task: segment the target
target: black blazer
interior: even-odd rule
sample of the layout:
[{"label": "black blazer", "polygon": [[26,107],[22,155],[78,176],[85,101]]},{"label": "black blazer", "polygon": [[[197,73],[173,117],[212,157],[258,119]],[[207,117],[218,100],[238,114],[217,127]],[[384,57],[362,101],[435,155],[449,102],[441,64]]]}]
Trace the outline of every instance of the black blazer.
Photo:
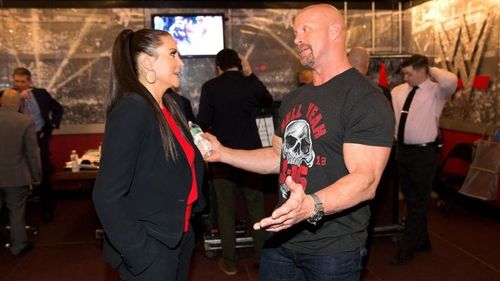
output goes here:
[{"label": "black blazer", "polygon": [[[176,247],[183,233],[186,204],[192,180],[190,168],[179,142],[175,143],[179,156],[177,163],[170,159],[166,159],[158,126],[153,113],[143,98],[136,94],[131,93],[119,100],[107,116],[100,165],[93,192],[93,199],[97,213],[103,226],[106,238],[103,247],[104,258],[116,268],[123,262],[132,273],[138,274],[151,264],[158,253],[160,245],[171,248]],[[195,213],[203,208],[201,185],[203,174],[203,160],[199,151],[195,148],[195,159],[199,198],[193,209]],[[190,136],[190,143],[195,147]]]},{"label": "black blazer", "polygon": [[202,85],[197,121],[203,130],[209,131],[215,135],[224,146],[240,149],[252,149],[261,148],[262,146],[256,122],[256,118],[261,108],[272,106],[272,97],[264,85],[254,73],[246,77],[239,71],[226,71],[221,75],[208,81]]}]

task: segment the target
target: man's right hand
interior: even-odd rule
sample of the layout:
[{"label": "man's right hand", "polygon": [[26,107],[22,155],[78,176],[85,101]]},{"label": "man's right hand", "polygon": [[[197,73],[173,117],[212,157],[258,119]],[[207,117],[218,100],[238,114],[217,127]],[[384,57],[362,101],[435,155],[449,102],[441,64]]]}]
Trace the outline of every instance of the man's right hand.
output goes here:
[{"label": "man's right hand", "polygon": [[207,132],[204,132],[202,136],[206,139],[211,143],[213,148],[213,152],[211,156],[204,159],[205,161],[210,162],[221,162],[222,156],[222,152],[224,148],[222,145],[215,136]]},{"label": "man's right hand", "polygon": [[32,90],[32,88],[28,88],[28,89],[23,90],[19,92],[22,98],[26,99],[30,97],[30,94]]}]

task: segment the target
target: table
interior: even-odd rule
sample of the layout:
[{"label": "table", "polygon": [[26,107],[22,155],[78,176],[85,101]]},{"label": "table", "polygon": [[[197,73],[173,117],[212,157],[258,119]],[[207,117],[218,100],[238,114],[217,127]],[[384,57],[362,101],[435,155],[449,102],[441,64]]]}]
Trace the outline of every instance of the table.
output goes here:
[{"label": "table", "polygon": [[57,172],[52,175],[52,180],[54,181],[56,189],[63,190],[81,190],[92,189],[97,175],[98,170],[81,170],[78,172],[73,172],[70,170],[65,170],[63,171]]},{"label": "table", "polygon": [[[92,189],[97,175],[98,170],[93,170],[81,170],[78,172],[73,172],[70,170],[66,170],[59,172],[54,173],[52,176],[52,180],[57,183],[61,183],[64,187],[77,185],[77,188],[70,188],[79,190],[86,189],[84,190]],[[100,241],[104,236],[104,232],[99,221],[98,226],[95,230],[95,238]],[[69,188],[64,188],[62,189],[66,190]]]},{"label": "table", "polygon": [[53,180],[62,180],[60,181],[69,180],[95,180],[98,170],[81,170],[78,172],[72,172],[69,170],[63,170],[65,171],[58,172],[53,174]]}]

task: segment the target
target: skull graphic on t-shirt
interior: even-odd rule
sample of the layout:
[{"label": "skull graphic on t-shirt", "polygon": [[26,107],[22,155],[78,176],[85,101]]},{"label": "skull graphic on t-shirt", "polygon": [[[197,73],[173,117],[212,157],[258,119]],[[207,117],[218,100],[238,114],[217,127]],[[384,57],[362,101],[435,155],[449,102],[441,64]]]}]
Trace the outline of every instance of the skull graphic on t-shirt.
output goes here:
[{"label": "skull graphic on t-shirt", "polygon": [[287,160],[288,164],[299,166],[303,164],[310,168],[314,162],[315,154],[312,148],[311,130],[309,124],[304,120],[294,120],[288,124],[286,128],[284,133],[284,137],[283,158]]},{"label": "skull graphic on t-shirt", "polygon": [[[310,168],[314,165],[315,153],[312,146],[312,142],[310,125],[304,120],[299,119],[290,122],[286,127],[284,134],[284,143],[282,149],[282,154],[287,165],[291,165],[299,167],[304,166]],[[280,184],[280,191],[282,198],[287,199],[289,196],[289,189],[284,182]]]}]

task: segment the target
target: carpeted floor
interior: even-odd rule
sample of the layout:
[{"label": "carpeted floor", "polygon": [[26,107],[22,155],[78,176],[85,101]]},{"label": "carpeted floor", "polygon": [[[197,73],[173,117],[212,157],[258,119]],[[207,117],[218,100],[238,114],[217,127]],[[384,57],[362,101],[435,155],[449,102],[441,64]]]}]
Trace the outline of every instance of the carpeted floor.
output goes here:
[{"label": "carpeted floor", "polygon": [[[500,220],[497,213],[491,216],[490,210],[471,206],[458,205],[445,214],[435,206],[430,209],[429,222],[433,252],[417,254],[408,264],[397,267],[391,266],[387,263],[397,249],[394,236],[374,238],[366,268],[362,280],[366,281],[393,280],[418,281],[450,280],[457,281],[500,281]],[[97,226],[97,221],[88,192],[77,192],[71,195],[58,196],[54,221],[50,223],[41,223],[41,215],[36,204],[28,209],[29,221],[38,227],[38,234],[31,237],[35,244],[35,249],[21,257],[12,257],[5,248],[0,248],[0,281],[119,281],[118,277],[114,270],[101,260],[100,243],[96,240],[94,231]],[[230,281],[258,280],[258,267],[250,249],[239,249],[239,273],[234,276],[227,276],[217,268],[217,257],[207,258],[203,249],[202,241],[198,238],[197,247],[194,253],[190,280]]]}]

